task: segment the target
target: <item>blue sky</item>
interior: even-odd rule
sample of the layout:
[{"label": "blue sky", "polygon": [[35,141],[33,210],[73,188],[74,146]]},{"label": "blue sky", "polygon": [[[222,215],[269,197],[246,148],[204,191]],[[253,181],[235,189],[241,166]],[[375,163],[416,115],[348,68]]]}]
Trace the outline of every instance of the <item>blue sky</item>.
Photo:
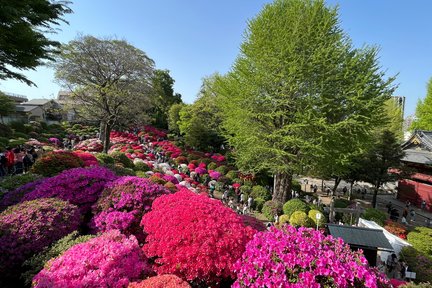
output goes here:
[{"label": "blue sky", "polygon": [[[126,40],[147,53],[156,63],[157,68],[170,70],[175,82],[175,91],[182,94],[183,100],[188,103],[193,102],[199,90],[202,78],[216,72],[224,73],[229,70],[238,53],[247,21],[259,12],[264,4],[272,1],[256,0],[219,0],[215,1],[195,0],[182,1],[178,0],[75,0],[72,6],[74,13],[66,16],[70,24],[61,26],[62,31],[52,37],[62,42],[67,42],[75,38],[78,33],[94,35],[98,37],[112,36]],[[426,83],[432,75],[432,44],[430,14],[432,10],[432,0],[327,0],[328,4],[333,6],[339,3],[341,27],[348,33],[357,48],[366,44],[380,46],[380,64],[389,75],[399,74],[396,81],[399,85],[395,95],[407,96],[405,115],[413,114],[418,99],[426,95]],[[0,90],[24,95],[31,99],[36,98],[54,98],[60,89],[54,82],[53,70],[42,67],[25,74],[39,86],[29,87],[22,83],[11,80],[0,82]]]}]

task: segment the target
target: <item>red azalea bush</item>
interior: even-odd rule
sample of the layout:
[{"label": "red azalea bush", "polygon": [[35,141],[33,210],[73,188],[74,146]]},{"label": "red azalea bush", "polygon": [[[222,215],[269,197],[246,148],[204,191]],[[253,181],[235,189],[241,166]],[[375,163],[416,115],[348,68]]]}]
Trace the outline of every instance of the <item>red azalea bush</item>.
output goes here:
[{"label": "red azalea bush", "polygon": [[407,230],[405,226],[399,223],[391,221],[392,220],[386,220],[385,222],[384,229],[385,229],[389,232],[403,239],[407,239],[407,234],[408,234]]},{"label": "red azalea bush", "polygon": [[79,151],[74,151],[73,154],[74,154],[80,158],[83,162],[84,167],[97,166],[99,165],[99,163],[96,157],[92,154],[87,152]]},{"label": "red azalea bush", "polygon": [[6,277],[15,275],[20,272],[17,270],[24,260],[33,254],[39,252],[45,247],[75,230],[78,228],[80,221],[80,215],[77,207],[59,199],[51,198],[24,202],[10,207],[0,214],[0,275]]},{"label": "red azalea bush", "polygon": [[128,288],[190,288],[191,286],[185,281],[178,277],[174,275],[168,274],[164,274],[166,275],[160,275],[152,277],[137,283],[133,283],[129,284]]},{"label": "red azalea bush", "polygon": [[327,287],[389,287],[388,281],[374,269],[368,267],[367,262],[361,251],[355,252],[351,251],[348,245],[344,244],[343,240],[334,238],[309,228],[301,228],[297,229],[291,226],[284,226],[283,229],[272,228],[269,232],[260,232],[256,234],[253,240],[249,242],[241,259],[235,265],[237,279],[232,287],[236,288],[245,287],[278,287],[282,288],[289,287],[308,287],[312,288]]},{"label": "red azalea bush", "polygon": [[93,207],[93,214],[95,215],[93,219],[93,224],[98,232],[114,229],[118,229],[123,233],[127,235],[135,235],[141,243],[144,239],[144,235],[142,230],[139,225],[142,217],[146,212],[150,211],[153,201],[158,197],[162,195],[171,193],[168,189],[160,185],[154,183],[148,179],[130,176],[124,176],[108,184],[97,203]]},{"label": "red azalea bush", "polygon": [[126,287],[130,282],[138,280],[151,274],[151,269],[147,259],[142,252],[135,237],[133,236],[126,237],[117,230],[111,230],[98,237],[92,239],[87,242],[73,246],[57,258],[51,260],[47,263],[46,267],[33,278],[34,287],[38,288],[59,287]]},{"label": "red azalea bush", "polygon": [[31,169],[31,173],[39,174],[48,177],[53,176],[67,169],[75,168],[79,167],[83,167],[84,163],[80,158],[71,152],[65,151],[51,151],[53,152],[48,152],[41,157],[36,160]]},{"label": "red azalea bush", "polygon": [[161,196],[153,202],[152,210],[144,215],[141,224],[148,235],[143,249],[147,256],[155,259],[155,270],[160,274],[168,273],[177,275],[186,280],[209,285],[218,285],[221,281],[235,279],[235,275],[233,271],[233,265],[243,252],[246,244],[256,231],[249,227],[245,227],[240,217],[230,209],[226,207],[219,201],[192,192],[184,188],[175,194]]},{"label": "red azalea bush", "polygon": [[98,199],[102,191],[107,183],[116,179],[118,177],[110,170],[103,167],[94,166],[89,168],[78,168],[67,170],[54,177],[44,179],[33,191],[24,196],[23,201],[41,198],[49,198],[54,197],[69,201],[69,202],[78,206],[83,214],[87,213],[91,207]]}]

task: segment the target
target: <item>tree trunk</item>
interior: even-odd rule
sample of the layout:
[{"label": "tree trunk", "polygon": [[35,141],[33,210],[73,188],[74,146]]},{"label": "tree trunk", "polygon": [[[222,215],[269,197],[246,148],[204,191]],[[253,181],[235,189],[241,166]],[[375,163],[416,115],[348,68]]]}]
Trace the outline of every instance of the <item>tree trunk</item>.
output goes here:
[{"label": "tree trunk", "polygon": [[110,137],[111,127],[108,122],[105,122],[104,125],[104,130],[103,147],[103,152],[106,153],[108,152],[110,144]]},{"label": "tree trunk", "polygon": [[348,200],[351,200],[352,196],[353,184],[355,183],[351,182],[350,184],[350,188],[348,198]]},{"label": "tree trunk", "polygon": [[335,184],[333,188],[333,195],[336,195],[336,191],[338,186],[340,183],[342,179],[343,178],[337,177],[335,179]]},{"label": "tree trunk", "polygon": [[321,192],[324,193],[324,181],[322,178],[321,187]]},{"label": "tree trunk", "polygon": [[105,121],[101,121],[100,123],[99,134],[99,141],[100,139],[103,143],[105,139],[105,123],[106,123]]},{"label": "tree trunk", "polygon": [[292,175],[287,173],[278,173],[274,175],[274,188],[272,198],[272,200],[276,200],[282,202],[280,203],[284,203],[287,201],[291,198],[291,187]]},{"label": "tree trunk", "polygon": [[377,195],[380,184],[379,182],[375,185],[374,189],[372,203],[372,207],[375,208],[376,208],[377,202]]}]

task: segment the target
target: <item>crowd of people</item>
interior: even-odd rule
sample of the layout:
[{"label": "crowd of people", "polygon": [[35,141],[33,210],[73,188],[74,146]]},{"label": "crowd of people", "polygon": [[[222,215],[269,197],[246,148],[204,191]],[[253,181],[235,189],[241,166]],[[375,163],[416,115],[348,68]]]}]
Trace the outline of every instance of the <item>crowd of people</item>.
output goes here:
[{"label": "crowd of people", "polygon": [[14,148],[8,147],[4,150],[0,150],[0,178],[9,175],[14,175],[26,173],[30,170],[31,167],[39,156],[38,149],[32,146],[28,147],[18,146]]}]

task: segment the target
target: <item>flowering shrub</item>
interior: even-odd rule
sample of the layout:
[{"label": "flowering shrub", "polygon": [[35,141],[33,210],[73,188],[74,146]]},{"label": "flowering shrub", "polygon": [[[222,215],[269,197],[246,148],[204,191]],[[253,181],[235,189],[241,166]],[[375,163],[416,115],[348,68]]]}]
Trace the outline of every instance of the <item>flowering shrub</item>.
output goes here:
[{"label": "flowering shrub", "polygon": [[383,279],[373,270],[367,267],[367,261],[360,252],[352,252],[347,244],[346,246],[341,239],[336,239],[331,236],[324,236],[321,232],[308,228],[301,228],[297,229],[291,226],[286,226],[281,230],[273,228],[268,232],[260,232],[255,235],[254,239],[247,244],[246,249],[241,259],[235,265],[238,280],[234,283],[233,288],[246,287],[309,287],[313,288],[326,287],[383,287],[379,285],[387,285],[387,280]]},{"label": "flowering shrub", "polygon": [[97,153],[95,156],[100,164],[115,164],[115,162],[114,158],[105,153]]},{"label": "flowering shrub", "polygon": [[99,164],[99,163],[96,157],[92,154],[87,152],[79,151],[74,151],[73,154],[74,154],[80,158],[83,162],[83,166],[85,167],[94,166],[98,166]]},{"label": "flowering shrub", "polygon": [[39,252],[46,246],[68,234],[78,228],[80,221],[80,215],[76,206],[61,200],[52,198],[53,199],[39,199],[18,204],[8,208],[0,214],[0,275],[7,277],[16,275],[19,271],[17,270],[24,260],[33,254]]},{"label": "flowering shrub", "polygon": [[38,174],[45,176],[52,176],[58,174],[64,170],[72,168],[83,167],[84,163],[79,157],[70,152],[64,151],[53,151],[45,154],[42,157],[38,158],[32,167],[31,170],[33,173]]},{"label": "flowering shrub", "polygon": [[244,226],[241,219],[230,209],[226,207],[219,201],[214,200],[206,196],[198,195],[184,188],[175,194],[161,196],[153,202],[152,211],[144,215],[141,224],[148,235],[143,249],[148,257],[155,257],[155,270],[160,274],[169,273],[177,275],[183,279],[213,285],[225,279],[234,279],[233,264],[241,255],[247,242],[251,239],[255,232],[252,228]]},{"label": "flowering shrub", "polygon": [[94,152],[102,152],[103,148],[103,145],[101,140],[94,138],[90,139],[89,139],[82,141],[73,147],[74,149],[83,151]]},{"label": "flowering shrub", "polygon": [[178,277],[174,275],[168,274],[164,274],[166,275],[160,275],[152,277],[138,283],[133,283],[129,284],[128,288],[190,288],[191,286],[185,281]]},{"label": "flowering shrub", "polygon": [[97,231],[105,231],[113,229],[118,229],[123,233],[127,235],[134,234],[140,242],[144,240],[144,235],[142,230],[139,225],[143,214],[149,211],[154,200],[161,195],[171,193],[168,189],[160,185],[154,183],[148,179],[137,177],[126,176],[118,179],[108,184],[97,203],[93,206],[93,212],[95,216],[93,219],[93,223]]},{"label": "flowering shrub", "polygon": [[69,201],[69,202],[78,206],[83,215],[89,211],[91,207],[98,199],[102,191],[107,183],[116,179],[117,178],[112,171],[106,168],[95,166],[97,167],[85,168],[78,168],[67,170],[56,176],[46,179],[39,184],[36,189],[24,196],[23,201],[41,198],[47,198],[54,197]]},{"label": "flowering shrub", "polygon": [[217,180],[221,177],[221,173],[216,171],[211,171],[209,174],[210,178]]},{"label": "flowering shrub", "polygon": [[151,269],[134,236],[127,237],[116,230],[111,230],[98,237],[92,239],[85,243],[75,245],[65,252],[59,257],[49,261],[45,268],[34,277],[33,282],[35,287],[126,287],[130,281],[135,281],[147,276],[151,273]]},{"label": "flowering shrub", "polygon": [[19,203],[26,194],[33,191],[39,184],[43,182],[43,179],[39,175],[28,173],[30,174],[22,174],[22,176],[28,175],[32,175],[30,177],[23,177],[17,175],[13,176],[10,178],[11,180],[16,179],[19,184],[23,178],[26,180],[34,179],[34,181],[24,184],[16,189],[8,192],[4,196],[1,200],[0,203],[0,212],[8,207],[16,204]]},{"label": "flowering shrub", "polygon": [[200,175],[208,173],[207,172],[207,170],[205,168],[201,167],[196,167],[194,171],[198,174]]},{"label": "flowering shrub", "polygon": [[405,226],[397,222],[394,222],[390,220],[386,220],[385,222],[384,229],[385,229],[389,232],[403,239],[407,239],[407,230]]},{"label": "flowering shrub", "polygon": [[283,214],[282,213],[282,203],[278,202],[280,201],[275,201],[271,200],[266,202],[265,202],[262,209],[262,212],[267,219],[271,221],[273,221],[276,214],[279,215]]},{"label": "flowering shrub", "polygon": [[266,226],[263,223],[263,222],[254,217],[247,215],[240,215],[244,225],[247,226],[252,227],[254,230],[259,231],[264,231],[266,230]]},{"label": "flowering shrub", "polygon": [[109,155],[114,158],[115,163],[118,163],[123,165],[124,167],[129,168],[134,168],[134,164],[133,163],[124,153],[120,152],[113,152],[113,153]]}]

